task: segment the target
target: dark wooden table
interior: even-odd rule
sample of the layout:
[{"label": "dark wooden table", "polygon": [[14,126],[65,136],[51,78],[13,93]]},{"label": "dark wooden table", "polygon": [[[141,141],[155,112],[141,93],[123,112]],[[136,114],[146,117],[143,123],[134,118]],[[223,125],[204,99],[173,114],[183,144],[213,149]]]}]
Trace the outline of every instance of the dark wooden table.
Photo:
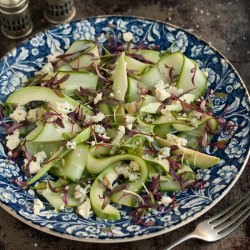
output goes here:
[{"label": "dark wooden table", "polygon": [[[79,18],[107,14],[122,14],[148,17],[170,22],[183,28],[189,29],[206,40],[210,42],[226,56],[234,65],[242,77],[249,90],[250,88],[250,9],[249,0],[205,0],[201,1],[193,0],[186,1],[176,0],[136,0],[125,0],[121,1],[111,0],[83,0],[85,1],[75,0],[75,4],[77,8],[77,13],[75,18]],[[16,250],[37,249],[82,249],[89,250],[95,249],[110,250],[121,249],[125,250],[148,249],[163,249],[165,245],[192,231],[197,223],[225,208],[236,200],[245,193],[249,189],[250,177],[249,169],[250,163],[249,163],[236,184],[221,202],[200,218],[193,222],[177,230],[161,236],[145,240],[132,243],[116,244],[94,244],[75,242],[51,236],[36,230],[20,222],[0,208],[0,249]],[[194,240],[190,240],[176,248],[188,250],[195,249],[212,250],[219,249],[234,250],[238,249],[245,250],[249,249],[250,243],[250,220],[248,219],[239,229],[224,239],[215,243],[207,243]],[[34,27],[33,34],[46,28],[51,25],[43,17],[43,1],[38,1],[30,0],[31,10]],[[0,33],[0,57],[4,55],[7,51],[16,46],[21,41],[13,41],[6,38]]]}]

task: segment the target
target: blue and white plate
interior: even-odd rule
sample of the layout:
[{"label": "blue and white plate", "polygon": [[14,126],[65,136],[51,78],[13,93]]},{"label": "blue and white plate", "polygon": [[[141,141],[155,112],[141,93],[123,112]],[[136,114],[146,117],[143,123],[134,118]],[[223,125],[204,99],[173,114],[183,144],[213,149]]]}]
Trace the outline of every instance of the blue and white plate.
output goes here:
[{"label": "blue and white plate", "polygon": [[235,183],[245,167],[249,154],[250,137],[249,132],[249,99],[247,91],[239,75],[228,61],[217,51],[202,40],[184,30],[159,21],[123,16],[109,16],[105,17],[95,17],[71,22],[70,24],[58,25],[40,33],[22,43],[0,60],[0,100],[4,101],[10,93],[21,87],[26,79],[30,77],[46,63],[46,56],[57,51],[65,51],[75,39],[89,39],[94,40],[98,38],[99,42],[105,42],[105,32],[112,31],[119,40],[123,32],[129,31],[133,33],[133,42],[159,46],[162,51],[171,46],[171,52],[179,51],[198,62],[200,68],[207,73],[210,89],[227,94],[213,97],[216,115],[224,113],[225,120],[232,125],[232,134],[225,132],[221,133],[217,139],[229,141],[226,149],[216,149],[212,147],[204,148],[205,152],[222,158],[221,163],[210,169],[197,169],[198,176],[207,182],[204,189],[192,189],[179,193],[176,197],[178,207],[166,213],[156,212],[147,215],[147,220],[155,221],[154,225],[148,227],[136,224],[129,219],[129,212],[123,207],[116,205],[121,211],[122,219],[116,222],[105,221],[94,217],[84,219],[78,216],[72,209],[68,208],[59,213],[55,213],[51,206],[47,202],[45,209],[38,215],[33,214],[33,201],[36,195],[32,190],[21,191],[20,187],[10,181],[12,178],[25,179],[19,165],[7,159],[5,147],[3,128],[0,126],[0,201],[4,209],[20,220],[35,228],[54,235],[75,240],[93,242],[114,242],[131,241],[151,237],[168,232],[189,223],[203,214],[223,198]]}]

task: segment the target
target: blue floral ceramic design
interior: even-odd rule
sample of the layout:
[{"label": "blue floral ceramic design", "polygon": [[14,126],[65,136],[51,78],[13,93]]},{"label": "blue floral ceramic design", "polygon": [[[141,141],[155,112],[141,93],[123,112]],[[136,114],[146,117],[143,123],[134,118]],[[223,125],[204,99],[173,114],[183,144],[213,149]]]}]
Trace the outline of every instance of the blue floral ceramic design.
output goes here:
[{"label": "blue floral ceramic design", "polygon": [[233,133],[222,132],[216,139],[229,140],[227,148],[217,150],[213,147],[208,147],[203,150],[207,153],[218,156],[223,160],[211,169],[196,169],[199,178],[206,181],[205,189],[190,189],[176,195],[177,207],[166,213],[154,211],[147,215],[146,220],[155,222],[155,224],[148,227],[136,224],[129,219],[129,212],[126,208],[116,205],[121,211],[122,218],[120,221],[112,222],[99,219],[94,216],[88,219],[81,218],[71,208],[66,208],[60,213],[54,212],[51,206],[45,202],[46,206],[39,215],[33,215],[33,200],[37,195],[31,190],[23,190],[10,180],[17,177],[21,181],[25,179],[19,166],[9,160],[5,153],[3,128],[0,129],[0,135],[2,139],[0,146],[0,200],[5,209],[21,220],[38,229],[63,237],[85,241],[99,242],[104,240],[113,242],[133,240],[150,237],[175,229],[195,219],[212,207],[229,191],[240,175],[247,161],[249,148],[249,101],[247,92],[240,78],[237,73],[223,56],[203,41],[188,32],[165,23],[132,17],[112,16],[85,19],[68,24],[56,26],[34,36],[17,47],[0,60],[0,100],[4,101],[10,93],[21,87],[24,81],[30,77],[46,63],[46,56],[57,51],[65,51],[75,39],[97,39],[101,42],[105,42],[105,32],[110,31],[120,40],[123,32],[129,31],[133,33],[133,42],[149,45],[158,45],[161,50],[179,51],[198,62],[201,69],[207,73],[210,88],[215,91],[228,94],[222,97],[212,96],[216,114],[224,114],[225,120],[233,126]]}]

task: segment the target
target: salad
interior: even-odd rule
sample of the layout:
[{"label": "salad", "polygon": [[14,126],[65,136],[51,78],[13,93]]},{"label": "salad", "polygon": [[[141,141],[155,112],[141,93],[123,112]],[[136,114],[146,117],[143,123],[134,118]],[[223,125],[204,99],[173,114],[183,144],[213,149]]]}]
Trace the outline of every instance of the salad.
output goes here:
[{"label": "salad", "polygon": [[[117,203],[132,208],[131,217],[138,222],[142,222],[143,216],[151,209],[167,209],[174,205],[174,193],[189,188],[199,188],[204,184],[204,180],[198,180],[193,168],[209,168],[217,164],[220,159],[202,152],[202,148],[208,145],[222,147],[223,142],[210,142],[213,136],[222,130],[222,121],[214,115],[206,75],[199,69],[198,64],[179,52],[159,51],[155,48],[131,44],[131,33],[123,33],[124,43],[118,43],[111,38],[103,45],[89,40],[76,40],[64,54],[56,54],[48,56],[48,62],[44,67],[25,83],[25,87],[17,90],[9,96],[5,102],[1,104],[1,115],[10,118],[4,124],[6,132],[6,145],[9,157],[17,161],[23,156],[22,166],[27,182],[14,181],[23,188],[32,188],[55,208],[58,212],[66,207],[75,207],[78,214],[86,219],[94,214],[99,218],[118,221],[121,217],[119,210],[112,204]],[[38,214],[44,206],[40,199],[34,199],[34,214]],[[55,178],[44,178],[48,173]]]}]

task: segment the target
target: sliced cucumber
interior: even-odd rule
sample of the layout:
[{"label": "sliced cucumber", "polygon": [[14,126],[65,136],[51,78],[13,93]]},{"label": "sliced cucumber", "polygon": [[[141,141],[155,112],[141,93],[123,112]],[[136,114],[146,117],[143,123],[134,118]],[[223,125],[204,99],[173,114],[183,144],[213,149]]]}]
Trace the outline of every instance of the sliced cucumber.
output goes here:
[{"label": "sliced cucumber", "polygon": [[140,96],[138,92],[138,81],[135,79],[131,77],[128,77],[128,87],[126,95],[126,102],[130,102],[137,101],[140,99]]},{"label": "sliced cucumber", "polygon": [[143,72],[147,66],[147,64],[145,64],[131,57],[127,56],[125,56],[125,61],[127,62],[127,66],[126,66],[128,71],[131,71],[132,75],[134,73],[139,74]]},{"label": "sliced cucumber", "polygon": [[155,86],[155,85],[158,81],[162,80],[167,83],[171,83],[179,78],[179,75],[181,71],[184,59],[184,58],[183,54],[182,54],[178,52],[172,54],[168,54],[160,59],[157,65],[152,67],[140,76],[139,79],[148,89],[153,90],[154,90]]},{"label": "sliced cucumber", "polygon": [[115,164],[111,165],[102,172],[96,179],[92,185],[90,191],[90,199],[93,211],[98,217],[102,219],[115,220],[119,220],[120,218],[120,213],[115,207],[110,204],[108,204],[103,208],[104,199],[102,198],[104,194],[105,190],[105,187],[98,182],[100,181],[98,180],[103,181],[104,176],[108,175],[118,175],[115,169],[120,164]]},{"label": "sliced cucumber", "polygon": [[[65,207],[76,207],[80,205],[80,200],[74,198],[74,191],[77,184],[71,184],[67,186],[69,187],[69,188],[66,194],[66,195],[65,199],[67,200],[67,204],[65,204],[63,198],[62,199],[63,193],[64,192],[54,192],[48,187],[45,189],[40,191],[41,195],[46,198],[51,205],[58,211],[62,210]],[[50,183],[54,188],[54,182],[50,181]]]},{"label": "sliced cucumber", "polygon": [[65,64],[64,64],[57,68],[57,71],[80,71],[86,71],[89,67],[98,65],[100,61],[99,54],[99,52],[97,47],[96,45],[87,51],[83,54],[78,57],[75,58],[71,61]]},{"label": "sliced cucumber", "polygon": [[[173,150],[173,154],[179,155],[183,155],[184,160],[187,161],[193,166],[200,168],[209,168],[219,163],[220,159],[220,158],[202,153],[185,147],[181,146],[178,145],[178,149],[174,151]],[[163,147],[170,147],[177,144],[170,143],[170,142],[159,137],[157,137],[157,140],[159,144]]]},{"label": "sliced cucumber", "polygon": [[139,49],[137,50],[133,49],[128,52],[131,54],[133,54],[142,56],[145,60],[155,64],[159,61],[160,57],[160,53],[159,51],[143,49]]},{"label": "sliced cucumber", "polygon": [[64,72],[59,72],[57,76],[58,78],[59,79],[60,79],[66,75],[69,75],[69,78],[67,80],[60,84],[60,88],[66,93],[70,95],[72,95],[73,94],[75,90],[77,90],[81,87],[87,89],[96,90],[98,81],[98,77],[96,74],[89,72],[82,72],[70,71],[66,71]]},{"label": "sliced cucumber", "polygon": [[[87,40],[77,40],[73,42],[69,48],[64,54],[68,56],[65,58],[67,61],[71,61],[76,58],[80,56],[81,54],[86,53],[91,50],[94,46],[96,46],[95,42]],[[62,65],[66,63],[64,62],[66,61],[62,60],[58,62],[57,63],[57,67],[61,66]]]},{"label": "sliced cucumber", "polygon": [[78,144],[75,149],[65,156],[64,159],[63,164],[61,164],[51,169],[50,173],[57,176],[65,178],[72,181],[76,181],[80,179],[86,165],[87,157],[89,150],[87,146],[83,144]]},{"label": "sliced cucumber", "polygon": [[114,78],[112,89],[113,89],[114,98],[119,101],[124,101],[125,99],[126,92],[128,87],[128,81],[127,77],[126,64],[127,64],[125,60],[125,52],[122,52],[118,59],[117,60],[115,66],[115,70],[113,78]]},{"label": "sliced cucumber", "polygon": [[184,62],[182,70],[179,78],[177,83],[177,87],[184,90],[184,92],[188,92],[190,94],[194,94],[196,97],[196,99],[204,95],[207,89],[207,80],[204,74],[199,68],[197,64],[197,63],[186,57],[184,57]]},{"label": "sliced cucumber", "polygon": [[[77,101],[64,94],[60,94],[60,96],[53,91],[52,89],[46,87],[34,86],[30,86],[32,87],[27,87],[19,89],[14,92],[7,98],[6,103],[9,104],[17,105],[19,104],[24,105],[30,102],[35,101],[40,101],[49,102],[54,109],[56,107],[56,103],[63,103],[67,102],[68,103],[75,108],[77,108],[78,107],[80,103]],[[81,105],[81,109],[83,113],[89,115],[93,114],[93,112],[89,109],[82,105]]]}]

